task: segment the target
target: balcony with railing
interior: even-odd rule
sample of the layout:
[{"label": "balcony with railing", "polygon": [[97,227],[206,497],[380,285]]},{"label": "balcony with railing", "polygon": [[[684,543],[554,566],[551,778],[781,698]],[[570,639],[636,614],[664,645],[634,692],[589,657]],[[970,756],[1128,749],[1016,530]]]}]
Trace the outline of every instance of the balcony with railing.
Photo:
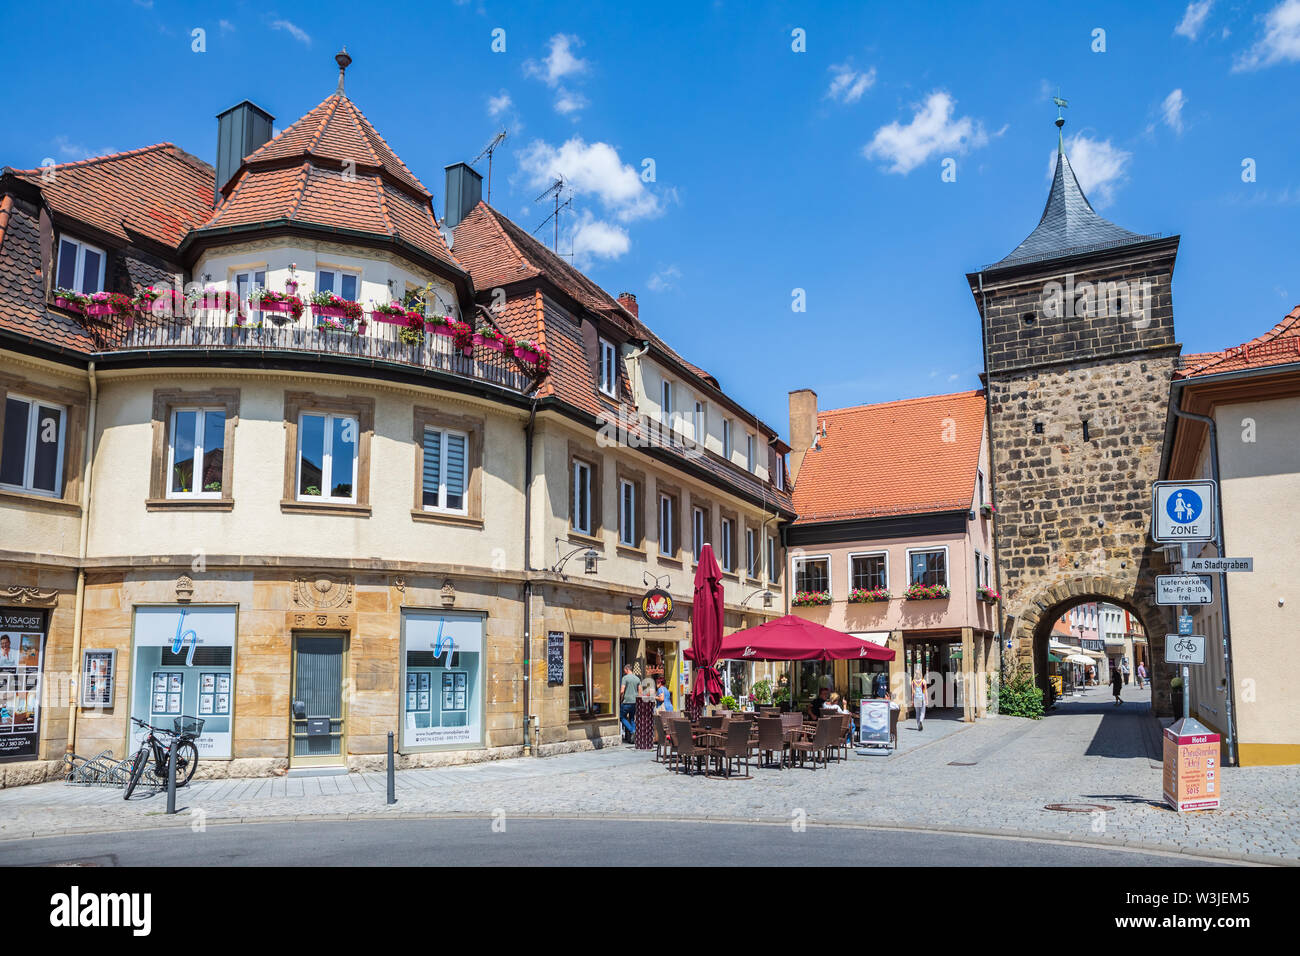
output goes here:
[{"label": "balcony with railing", "polygon": [[471,380],[520,393],[530,391],[537,378],[537,368],[508,351],[494,350],[490,344],[460,344],[449,336],[429,331],[413,331],[408,326],[372,321],[332,324],[321,321],[308,310],[299,318],[272,312],[194,308],[171,310],[158,309],[94,324],[94,334],[105,352],[150,354],[177,351],[285,357],[296,356],[417,370]]}]

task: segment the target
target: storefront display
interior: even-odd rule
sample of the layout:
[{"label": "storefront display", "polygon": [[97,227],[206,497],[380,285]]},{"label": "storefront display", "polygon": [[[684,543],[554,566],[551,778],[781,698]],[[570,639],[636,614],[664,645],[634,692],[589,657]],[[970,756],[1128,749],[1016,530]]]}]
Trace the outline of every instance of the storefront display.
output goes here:
[{"label": "storefront display", "polygon": [[483,746],[483,672],[484,618],[479,615],[452,612],[407,610],[402,616],[404,709],[401,742],[402,751]]},{"label": "storefront display", "polygon": [[[202,757],[229,758],[231,754],[236,608],[232,606],[137,606],[134,621],[134,656],[132,670],[131,716],[169,730],[178,716],[202,716],[205,727],[195,743]],[[145,733],[132,724],[131,750],[139,747]]]},{"label": "storefront display", "polygon": [[42,609],[0,608],[0,761],[34,759],[38,754],[40,705],[42,694],[42,672],[48,614]]},{"label": "storefront display", "polygon": [[88,649],[83,651],[83,684],[80,705],[83,709],[107,709],[113,706],[116,675],[116,649]]}]

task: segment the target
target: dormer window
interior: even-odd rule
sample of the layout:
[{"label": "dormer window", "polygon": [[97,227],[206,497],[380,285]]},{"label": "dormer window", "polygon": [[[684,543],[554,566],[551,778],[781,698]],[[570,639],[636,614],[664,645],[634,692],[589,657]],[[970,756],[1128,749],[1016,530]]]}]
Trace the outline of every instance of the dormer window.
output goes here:
[{"label": "dormer window", "polygon": [[673,410],[672,382],[665,378],[662,382],[661,395],[661,410],[662,420],[667,423],[670,420]]},{"label": "dormer window", "polygon": [[106,257],[104,250],[65,236],[60,236],[56,275],[56,286],[89,295],[104,290]]},{"label": "dormer window", "polygon": [[317,274],[317,291],[331,293],[346,301],[359,301],[360,274],[338,270],[330,270],[320,269]]},{"label": "dormer window", "polygon": [[602,338],[599,342],[598,385],[601,392],[612,397],[616,395],[617,377],[616,357],[617,351],[612,342]]}]

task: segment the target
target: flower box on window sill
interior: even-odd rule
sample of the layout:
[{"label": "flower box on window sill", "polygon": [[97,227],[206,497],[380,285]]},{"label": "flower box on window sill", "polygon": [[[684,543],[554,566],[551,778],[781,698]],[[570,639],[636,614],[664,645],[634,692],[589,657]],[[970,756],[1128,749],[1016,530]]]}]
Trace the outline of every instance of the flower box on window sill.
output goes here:
[{"label": "flower box on window sill", "polygon": [[1000,598],[1000,594],[989,587],[980,587],[977,591],[977,595],[980,601],[990,604],[996,604]]},{"label": "flower box on window sill", "polygon": [[410,325],[412,313],[408,313],[403,311],[385,311],[375,310],[370,312],[371,320],[379,324],[388,324],[406,327]]},{"label": "flower box on window sill", "polygon": [[933,586],[911,585],[906,593],[905,597],[909,600],[942,600],[950,597],[950,589],[945,586]]},{"label": "flower box on window sill", "polygon": [[288,301],[277,301],[264,299],[255,304],[255,308],[264,311],[278,313],[292,314],[296,312],[301,314],[301,302],[296,310],[293,303]]},{"label": "flower box on window sill", "polygon": [[996,513],[995,507],[991,504],[983,504],[979,510],[981,515],[986,518],[991,516]]},{"label": "flower box on window sill", "polygon": [[318,316],[327,317],[342,318],[346,316],[346,311],[343,307],[319,305],[313,304],[312,309],[313,313]]},{"label": "flower box on window sill", "polygon": [[515,357],[531,364],[536,364],[540,357],[539,352],[525,346],[515,345],[513,352]]},{"label": "flower box on window sill", "polygon": [[86,306],[79,301],[61,296],[55,296],[54,303],[57,307],[82,314],[86,314]]},{"label": "flower box on window sill", "polygon": [[112,306],[104,303],[93,303],[85,309],[85,314],[92,317],[99,317],[112,315],[114,310]]},{"label": "flower box on window sill", "polygon": [[829,591],[821,592],[797,592],[794,596],[792,602],[792,606],[798,607],[827,606],[832,603],[831,596]]},{"label": "flower box on window sill", "polygon": [[473,338],[473,344],[495,351],[500,352],[506,351],[507,345],[505,341],[487,334],[478,333],[474,333]]},{"label": "flower box on window sill", "polygon": [[432,334],[448,337],[454,337],[455,333],[451,326],[445,323],[426,321],[425,326]]},{"label": "flower box on window sill", "polygon": [[851,590],[848,599],[848,603],[864,603],[887,602],[892,598],[888,589],[882,588],[856,588]]}]

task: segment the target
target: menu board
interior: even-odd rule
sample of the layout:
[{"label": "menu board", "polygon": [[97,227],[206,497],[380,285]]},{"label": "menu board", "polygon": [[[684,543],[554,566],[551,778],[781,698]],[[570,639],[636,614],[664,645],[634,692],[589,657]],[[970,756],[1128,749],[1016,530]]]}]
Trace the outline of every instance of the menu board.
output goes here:
[{"label": "menu board", "polygon": [[549,631],[547,635],[547,678],[548,686],[560,686],[564,684],[565,675],[564,662],[565,641],[563,632],[555,631]]}]

